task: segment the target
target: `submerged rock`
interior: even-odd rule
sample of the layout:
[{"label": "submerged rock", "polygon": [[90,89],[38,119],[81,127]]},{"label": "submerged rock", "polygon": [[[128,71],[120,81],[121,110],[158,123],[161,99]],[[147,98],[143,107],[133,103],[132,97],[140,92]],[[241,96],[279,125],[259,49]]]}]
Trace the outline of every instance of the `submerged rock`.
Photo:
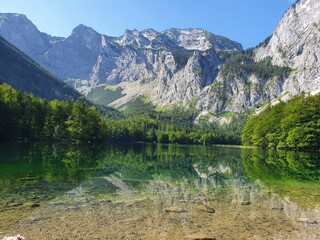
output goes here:
[{"label": "submerged rock", "polygon": [[297,218],[298,222],[308,224],[317,224],[320,222],[318,221],[313,219],[307,218],[298,218],[298,220]]},{"label": "submerged rock", "polygon": [[5,240],[22,240],[26,239],[22,236],[18,234],[19,235],[13,236],[6,236],[2,239]]},{"label": "submerged rock", "polygon": [[10,203],[6,206],[11,207],[17,207],[22,205],[24,204],[17,202],[19,203],[14,202],[12,203]]},{"label": "submerged rock", "polygon": [[30,202],[26,202],[22,205],[25,207],[30,208],[35,208],[40,207],[40,203]]},{"label": "submerged rock", "polygon": [[166,212],[171,213],[169,212],[178,213],[184,213],[188,212],[188,210],[177,207],[168,207],[170,208],[166,208],[165,211]]},{"label": "submerged rock", "polygon": [[246,206],[251,204],[251,202],[249,201],[244,201],[240,203],[242,204],[240,205]]},{"label": "submerged rock", "polygon": [[215,213],[215,210],[212,208],[206,205],[202,204],[197,206],[197,210],[198,210],[210,213]]}]

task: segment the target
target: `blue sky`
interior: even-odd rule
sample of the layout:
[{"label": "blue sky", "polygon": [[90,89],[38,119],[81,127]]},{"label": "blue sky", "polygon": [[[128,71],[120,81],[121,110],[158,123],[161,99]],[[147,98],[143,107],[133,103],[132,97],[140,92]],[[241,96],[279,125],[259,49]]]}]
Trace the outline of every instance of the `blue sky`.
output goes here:
[{"label": "blue sky", "polygon": [[171,27],[178,28],[201,28],[216,34],[222,35],[239,42],[246,48],[255,46],[270,35],[287,9],[293,4],[294,0],[0,0],[0,12],[12,12],[25,14],[38,28],[39,30],[55,36],[69,36],[73,28],[80,24],[84,24],[93,28],[99,32],[111,36],[121,36],[126,29],[134,29],[143,30],[147,28],[152,28],[158,31],[162,31]]}]

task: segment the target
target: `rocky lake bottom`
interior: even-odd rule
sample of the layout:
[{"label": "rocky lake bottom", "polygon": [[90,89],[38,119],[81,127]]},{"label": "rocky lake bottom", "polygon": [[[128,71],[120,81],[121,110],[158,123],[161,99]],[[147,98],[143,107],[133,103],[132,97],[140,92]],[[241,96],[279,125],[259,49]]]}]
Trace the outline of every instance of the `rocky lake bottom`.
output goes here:
[{"label": "rocky lake bottom", "polygon": [[[18,182],[6,183],[3,179],[0,203],[0,237],[22,234],[26,239],[258,239],[320,239],[320,189],[317,181],[293,180],[285,180],[286,187],[274,185],[273,180],[247,179],[243,175],[248,166],[241,170],[236,162],[230,160],[230,151],[236,154],[239,150],[212,149],[202,154],[203,149],[182,147],[183,150],[174,148],[172,155],[162,149],[163,159],[156,159],[163,164],[151,167],[150,161],[141,161],[141,155],[136,160],[133,153],[129,154],[136,167],[124,166],[129,161],[123,161],[120,168],[117,162],[104,159],[102,165],[91,167],[78,164],[71,172],[79,176],[84,169],[91,172],[94,168],[99,172],[76,181],[63,181],[59,178],[50,176],[29,175],[18,178]],[[178,151],[189,153],[182,158],[189,159],[187,165],[191,167],[188,171],[184,172],[186,168],[175,166],[175,162],[171,162],[171,155],[176,160]],[[201,161],[194,159],[189,163],[191,153],[197,151]],[[213,160],[205,160],[205,155]],[[113,152],[106,151],[108,156]],[[160,168],[166,164],[165,170]],[[148,175],[153,171],[152,178]],[[142,159],[148,158],[148,153]],[[187,175],[190,170],[193,174]],[[219,161],[214,161],[218,157]]]}]

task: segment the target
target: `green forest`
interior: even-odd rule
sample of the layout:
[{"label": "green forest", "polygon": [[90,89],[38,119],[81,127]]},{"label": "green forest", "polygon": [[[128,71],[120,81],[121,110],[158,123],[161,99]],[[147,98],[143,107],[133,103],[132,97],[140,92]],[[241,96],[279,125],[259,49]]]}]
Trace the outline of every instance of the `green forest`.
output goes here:
[{"label": "green forest", "polygon": [[[298,96],[288,103],[281,103],[266,110],[248,121],[249,113],[241,114],[234,114],[231,123],[222,126],[211,121],[206,117],[196,119],[200,112],[195,106],[196,99],[190,101],[188,106],[177,104],[164,108],[158,108],[154,105],[144,96],[139,97],[120,107],[121,111],[113,108],[91,103],[73,89],[54,77],[9,43],[0,37],[0,48],[3,52],[0,58],[1,75],[0,80],[0,140],[33,140],[56,141],[91,141],[114,142],[132,142],[136,141],[166,143],[197,144],[238,144],[251,145],[266,148],[293,149],[305,150],[320,148],[319,130],[320,126],[319,118],[320,110],[319,96],[312,97]],[[249,74],[253,74],[262,79],[277,77],[285,79],[292,70],[290,68],[274,66],[269,58],[259,62],[255,62],[253,48],[243,51],[220,51],[219,56],[223,62],[220,70],[223,77],[230,78],[244,78]],[[193,52],[188,50],[177,50],[173,55],[179,68],[184,66]],[[111,90],[99,103],[104,105],[121,94],[121,89]],[[104,89],[100,87],[89,95],[92,99]],[[45,79],[40,82],[36,79]],[[267,44],[268,38],[263,44]]]},{"label": "green forest", "polygon": [[69,101],[65,102],[54,100],[49,102],[46,100],[36,98],[30,94],[26,94],[21,91],[15,90],[5,83],[0,86],[0,139],[24,139],[47,140],[62,140],[66,139],[79,140],[103,140],[106,133],[106,128],[105,121],[98,113],[94,107],[87,107],[84,102],[80,100],[76,102]]},{"label": "green forest", "polygon": [[223,126],[210,122],[205,119],[201,119],[198,124],[193,123],[198,113],[194,107],[186,108],[180,105],[176,105],[169,109],[156,110],[155,106],[141,98],[134,100],[121,112],[114,109],[101,106],[93,106],[81,99],[75,102],[70,101],[64,102],[55,100],[51,101],[37,98],[30,94],[26,94],[19,90],[15,90],[6,84],[0,84],[0,139],[5,140],[14,140],[18,139],[33,140],[62,141],[92,141],[117,142],[138,141],[168,143],[211,144],[240,144],[241,138],[241,129],[247,119],[242,116],[236,117],[231,124]]},{"label": "green forest", "polygon": [[221,67],[220,71],[221,75],[228,79],[235,78],[244,78],[253,74],[260,79],[269,79],[275,77],[280,78],[286,78],[290,74],[291,70],[290,68],[277,66],[272,64],[272,58],[268,57],[261,61],[256,62],[254,59],[254,49],[251,48],[247,50],[241,51],[231,51],[233,52],[225,51],[221,51],[219,54],[220,58],[225,62]]},{"label": "green forest", "polygon": [[242,141],[244,145],[251,145],[264,148],[291,149],[298,150],[311,150],[320,149],[320,94],[313,96],[307,96],[303,94],[295,97],[287,103],[281,102],[273,107],[269,107],[259,114],[251,118],[246,124],[243,130],[242,137]]},{"label": "green forest", "polygon": [[231,123],[223,126],[209,122],[207,118],[202,118],[195,124],[195,120],[199,113],[195,107],[187,107],[177,104],[169,108],[157,109],[152,103],[148,102],[142,97],[133,100],[121,112],[115,109],[107,107],[90,105],[82,99],[75,102],[69,101],[64,102],[55,100],[51,101],[44,100],[14,89],[6,84],[0,84],[0,140],[18,140],[75,141],[131,142],[137,141],[166,143],[197,144],[241,144],[266,148],[290,149],[303,150],[312,150],[320,148],[320,94],[313,96],[300,95],[286,103],[282,102],[272,107],[268,107],[264,111],[248,120],[247,114],[235,116]]}]

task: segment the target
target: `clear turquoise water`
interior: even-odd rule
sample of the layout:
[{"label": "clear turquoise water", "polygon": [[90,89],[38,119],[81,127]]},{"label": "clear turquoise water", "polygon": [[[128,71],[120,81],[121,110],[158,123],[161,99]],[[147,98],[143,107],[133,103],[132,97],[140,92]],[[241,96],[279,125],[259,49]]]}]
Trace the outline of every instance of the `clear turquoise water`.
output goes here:
[{"label": "clear turquoise water", "polygon": [[[85,212],[94,215],[99,208],[107,207],[115,222],[130,219],[131,210],[120,218],[117,213],[119,204],[136,207],[139,211],[136,215],[144,213],[156,214],[157,219],[165,219],[159,229],[169,223],[166,214],[171,214],[171,210],[184,212],[190,214],[181,222],[178,218],[177,223],[181,227],[174,240],[198,231],[192,228],[195,222],[210,219],[204,214],[210,214],[211,219],[202,230],[206,234],[217,234],[219,229],[231,227],[243,232],[245,238],[259,239],[268,236],[272,239],[316,239],[320,234],[320,153],[286,152],[238,148],[149,144],[97,145],[90,144],[85,145],[51,144],[39,143],[1,143],[0,148],[0,234],[23,232],[31,239],[44,236],[32,219],[38,219],[36,224],[45,224],[48,233],[52,235],[50,239],[64,239],[56,236],[50,229],[56,223],[47,219],[64,208],[74,212],[60,212],[59,219],[70,218],[70,222],[75,222],[69,217]],[[227,229],[225,235],[219,235],[221,239],[237,239],[237,234]],[[128,234],[121,237],[126,239],[141,238],[150,238],[147,228],[144,235],[134,237]],[[261,230],[255,225],[254,220],[270,224],[265,230]],[[252,230],[244,232],[244,219],[248,220],[248,225],[252,224]],[[80,219],[78,225],[82,223],[92,230],[97,224],[84,224],[85,219]],[[169,239],[169,235],[164,235],[161,239]],[[39,218],[40,213],[49,217]],[[87,221],[93,223],[90,214]],[[73,210],[81,205],[81,210]],[[220,224],[210,224],[216,220]],[[118,223],[119,231],[124,231]],[[78,232],[84,231],[83,225]],[[69,228],[60,231],[68,232]],[[125,229],[131,228],[130,223]],[[109,240],[115,237],[111,234]],[[280,234],[278,228],[282,229]]]}]

